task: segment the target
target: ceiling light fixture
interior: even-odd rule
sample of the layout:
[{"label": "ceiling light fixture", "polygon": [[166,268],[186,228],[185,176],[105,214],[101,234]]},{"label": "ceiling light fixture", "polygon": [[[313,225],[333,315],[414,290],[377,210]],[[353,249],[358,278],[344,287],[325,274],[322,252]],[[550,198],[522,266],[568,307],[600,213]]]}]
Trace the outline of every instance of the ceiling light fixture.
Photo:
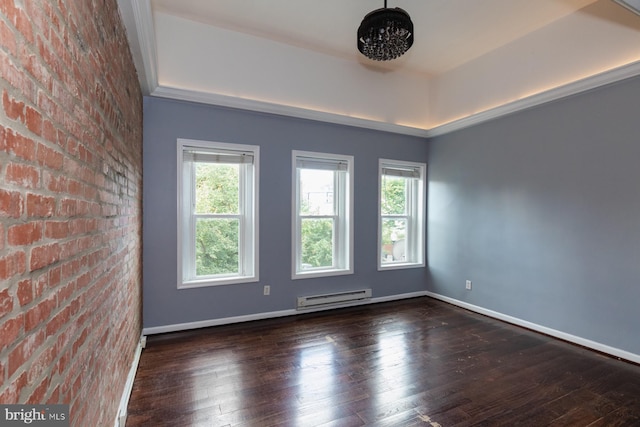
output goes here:
[{"label": "ceiling light fixture", "polygon": [[387,9],[387,1],[385,0],[383,8],[375,10],[366,15],[361,23],[357,33],[358,42],[357,40],[358,49],[362,54],[371,59],[379,61],[385,61],[395,59],[401,56],[412,46],[414,38],[413,31],[413,24],[407,12],[400,8]]}]

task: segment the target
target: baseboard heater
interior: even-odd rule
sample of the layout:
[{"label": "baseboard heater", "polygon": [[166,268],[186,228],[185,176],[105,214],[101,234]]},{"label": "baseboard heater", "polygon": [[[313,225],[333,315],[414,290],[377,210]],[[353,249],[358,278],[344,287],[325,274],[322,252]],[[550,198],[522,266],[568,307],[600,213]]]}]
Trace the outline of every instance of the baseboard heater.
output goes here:
[{"label": "baseboard heater", "polygon": [[362,290],[350,291],[337,293],[297,297],[297,309],[300,310],[320,307],[322,306],[338,304],[348,302],[370,299],[372,295],[371,289],[360,289]]}]

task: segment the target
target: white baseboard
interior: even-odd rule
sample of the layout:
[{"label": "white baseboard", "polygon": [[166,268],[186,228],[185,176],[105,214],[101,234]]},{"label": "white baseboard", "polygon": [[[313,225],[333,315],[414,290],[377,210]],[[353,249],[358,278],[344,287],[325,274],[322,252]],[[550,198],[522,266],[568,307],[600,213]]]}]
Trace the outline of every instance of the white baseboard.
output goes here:
[{"label": "white baseboard", "polygon": [[491,310],[432,292],[426,291],[425,295],[466,309],[484,315],[538,332],[594,350],[622,359],[635,363],[640,364],[640,355],[636,354],[587,339],[550,328],[507,315]]},{"label": "white baseboard", "polygon": [[213,319],[160,326],[143,328],[143,335],[149,335],[187,330],[229,324],[280,317],[296,315],[328,310],[338,308],[351,307],[356,306],[390,301],[418,297],[427,295],[426,291],[415,292],[382,297],[378,297],[363,301],[348,302],[348,303],[302,310],[293,309],[278,311],[259,313],[247,315]]},{"label": "white baseboard", "polygon": [[142,335],[137,345],[127,378],[114,423],[114,427],[125,427],[127,415],[127,409],[135,378],[141,354],[143,348],[146,341],[146,336]]}]

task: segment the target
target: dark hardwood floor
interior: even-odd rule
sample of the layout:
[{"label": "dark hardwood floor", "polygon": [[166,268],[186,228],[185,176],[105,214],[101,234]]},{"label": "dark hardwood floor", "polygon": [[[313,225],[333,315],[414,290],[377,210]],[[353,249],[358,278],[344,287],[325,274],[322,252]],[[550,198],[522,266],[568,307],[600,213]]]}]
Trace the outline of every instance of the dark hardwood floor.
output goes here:
[{"label": "dark hardwood floor", "polygon": [[423,426],[640,426],[640,366],[602,355],[595,352],[424,297],[275,319],[265,320],[149,337],[141,358],[129,405],[127,426],[339,426]]}]

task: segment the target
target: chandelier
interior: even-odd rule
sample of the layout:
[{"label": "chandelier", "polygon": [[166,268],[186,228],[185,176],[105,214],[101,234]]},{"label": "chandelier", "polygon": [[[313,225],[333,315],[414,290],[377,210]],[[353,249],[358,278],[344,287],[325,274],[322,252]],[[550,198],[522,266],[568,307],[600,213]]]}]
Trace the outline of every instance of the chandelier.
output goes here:
[{"label": "chandelier", "polygon": [[358,41],[357,43],[359,51],[368,58],[379,61],[385,61],[395,59],[401,56],[412,46],[414,38],[413,31],[413,24],[407,12],[400,8],[387,9],[387,1],[385,0],[383,8],[375,10],[367,14],[364,18],[358,29],[357,35]]}]

